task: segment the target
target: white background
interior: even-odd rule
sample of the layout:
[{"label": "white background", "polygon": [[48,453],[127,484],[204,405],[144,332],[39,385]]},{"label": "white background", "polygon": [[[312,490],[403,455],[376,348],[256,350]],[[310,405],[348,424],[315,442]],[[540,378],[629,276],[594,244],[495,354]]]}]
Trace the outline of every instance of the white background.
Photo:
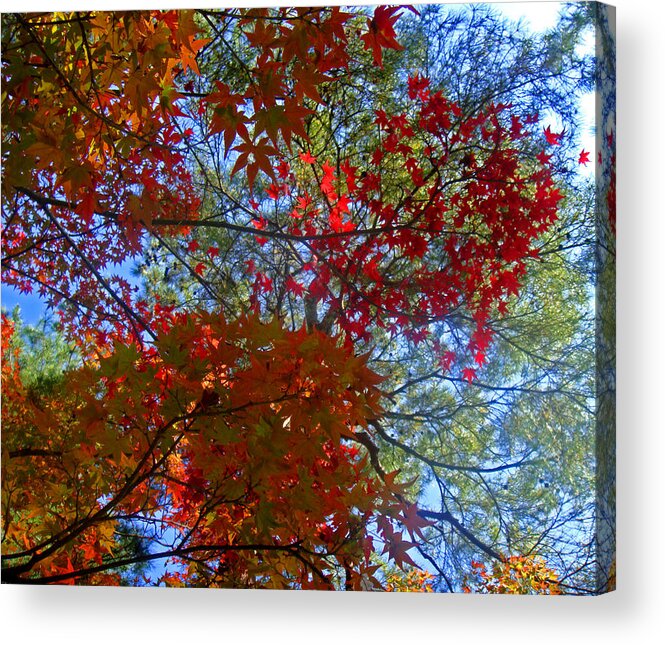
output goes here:
[{"label": "white background", "polygon": [[[665,578],[662,571],[664,526],[665,426],[662,419],[664,356],[663,280],[665,200],[665,127],[663,22],[659,2],[643,0],[616,0],[618,29],[618,434],[618,592],[597,598],[477,597],[458,595],[226,591],[1,586],[0,591],[0,634],[8,642],[78,643],[193,642],[352,644],[427,641],[434,643],[588,643],[656,643],[665,638]],[[2,11],[82,9],[92,4],[85,0],[18,3],[1,0]],[[99,8],[132,9],[157,3],[98,2]],[[195,6],[191,1],[175,4]]]}]

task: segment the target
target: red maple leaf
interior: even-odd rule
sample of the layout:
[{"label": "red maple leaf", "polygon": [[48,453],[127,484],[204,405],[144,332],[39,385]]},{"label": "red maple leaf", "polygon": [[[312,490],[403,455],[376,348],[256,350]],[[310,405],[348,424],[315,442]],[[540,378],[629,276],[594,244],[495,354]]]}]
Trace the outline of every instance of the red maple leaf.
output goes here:
[{"label": "red maple leaf", "polygon": [[407,508],[404,510],[399,518],[402,523],[407,529],[412,538],[419,537],[425,539],[421,529],[431,525],[431,522],[425,519],[418,514],[418,506],[415,504],[408,504]]},{"label": "red maple leaf", "polygon": [[285,285],[287,290],[293,293],[297,296],[302,296],[305,291],[305,289],[302,284],[298,283],[291,275],[286,280]]},{"label": "red maple leaf", "polygon": [[590,154],[588,151],[582,150],[579,155],[578,162],[579,164],[583,164],[585,165],[590,162]]},{"label": "red maple leaf", "polygon": [[278,151],[270,145],[267,137],[263,137],[256,142],[245,141],[232,149],[239,153],[231,173],[233,177],[241,168],[247,167],[247,174],[250,190],[252,190],[257,173],[261,170],[270,177],[275,179],[274,171],[269,157],[279,155]]},{"label": "red maple leaf", "polygon": [[97,205],[97,201],[94,190],[85,190],[77,205],[76,211],[84,217],[86,221],[89,221],[93,215]]},{"label": "red maple leaf", "polygon": [[424,99],[428,97],[428,89],[430,84],[430,80],[417,73],[412,76],[409,76],[407,80],[408,92],[409,98],[413,100],[418,97]]},{"label": "red maple leaf", "polygon": [[475,353],[474,358],[475,362],[480,366],[482,366],[486,361],[486,355],[483,351],[479,351]]},{"label": "red maple leaf", "polygon": [[213,107],[213,114],[210,126],[210,134],[223,133],[225,148],[225,157],[229,152],[237,135],[246,140],[249,136],[246,125],[249,121],[240,107],[243,103],[243,98],[239,95],[232,93],[228,85],[215,81],[216,90],[208,95],[204,102]]},{"label": "red maple leaf", "polygon": [[518,116],[512,114],[511,119],[511,131],[510,129],[511,134],[514,139],[522,138],[524,136],[523,127],[521,122]]},{"label": "red maple leaf", "polygon": [[439,364],[444,371],[448,371],[450,368],[456,357],[456,354],[452,351],[447,351],[439,358]]},{"label": "red maple leaf", "polygon": [[269,187],[266,189],[266,193],[268,197],[274,200],[278,199],[280,194],[280,190],[278,185],[274,183],[271,183]]},{"label": "red maple leaf", "polygon": [[476,378],[476,369],[472,368],[464,368],[462,371],[462,375],[464,379],[465,380],[470,383]]},{"label": "red maple leaf", "polygon": [[288,177],[290,170],[290,166],[286,160],[282,160],[276,167],[277,172],[280,179],[284,180]]},{"label": "red maple leaf", "polygon": [[316,157],[311,154],[311,153],[307,151],[299,154],[299,158],[305,163],[312,164],[316,162]]},{"label": "red maple leaf", "polygon": [[403,49],[403,46],[398,43],[396,39],[396,34],[394,30],[394,25],[401,15],[398,11],[402,8],[400,7],[394,7],[378,6],[375,10],[374,17],[367,20],[368,28],[368,32],[360,37],[364,43],[365,49],[371,50],[375,63],[383,68],[382,59],[382,48],[388,48],[398,50]]},{"label": "red maple leaf", "polygon": [[334,172],[335,168],[326,161],[322,166],[323,174],[320,184],[320,188],[324,195],[330,200],[335,200],[336,196],[333,185],[334,177],[335,177]]},{"label": "red maple leaf", "polygon": [[347,158],[340,166],[346,177],[347,190],[351,193],[357,190],[358,187],[356,183],[356,171],[359,169],[355,166],[352,166],[349,160]]},{"label": "red maple leaf", "polygon": [[545,136],[548,144],[553,145],[559,145],[563,136],[564,131],[559,133],[555,133],[551,131],[550,126],[549,126],[543,130]]}]

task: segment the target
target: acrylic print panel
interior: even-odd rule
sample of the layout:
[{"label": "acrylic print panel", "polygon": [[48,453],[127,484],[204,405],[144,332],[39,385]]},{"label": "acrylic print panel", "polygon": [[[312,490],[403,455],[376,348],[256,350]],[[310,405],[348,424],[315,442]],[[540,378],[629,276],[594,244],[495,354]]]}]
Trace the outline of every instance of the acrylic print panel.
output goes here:
[{"label": "acrylic print panel", "polygon": [[551,594],[600,594],[614,586],[614,10],[598,3],[499,4],[191,10],[4,14],[2,22],[3,301],[2,348],[2,581],[7,583]]}]

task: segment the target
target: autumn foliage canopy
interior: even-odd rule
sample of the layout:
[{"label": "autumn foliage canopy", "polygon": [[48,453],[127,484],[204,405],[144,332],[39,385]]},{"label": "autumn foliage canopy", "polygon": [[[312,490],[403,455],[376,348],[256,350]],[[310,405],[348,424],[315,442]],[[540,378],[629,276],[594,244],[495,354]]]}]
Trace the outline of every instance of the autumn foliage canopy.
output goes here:
[{"label": "autumn foliage canopy", "polygon": [[[506,313],[536,252],[535,241],[556,222],[560,199],[545,151],[558,144],[557,133],[539,130],[537,117],[521,119],[500,103],[467,114],[416,69],[404,81],[404,109],[371,112],[372,142],[366,153],[344,156],[310,126],[328,107],[329,88],[352,80],[362,65],[384,66],[387,53],[401,50],[396,23],[409,8],[382,7],[354,12],[330,8],[12,14],[3,19],[2,108],[2,280],[24,293],[36,293],[58,313],[61,332],[76,345],[81,361],[52,392],[39,392],[25,384],[9,317],[2,324],[2,581],[119,584],[128,566],[155,560],[170,565],[150,584],[279,588],[431,590],[430,574],[414,572],[413,550],[436,519],[461,524],[451,516],[423,513],[410,481],[382,466],[378,440],[387,399],[381,387],[386,376],[367,366],[377,335],[396,344],[432,342],[439,370],[473,383],[494,337],[486,321]],[[158,243],[204,296],[195,305],[179,306],[140,292],[122,268],[148,251]],[[464,316],[470,330],[463,344],[453,347],[433,335],[434,324]],[[131,551],[123,534],[134,526],[154,537],[149,552]],[[222,208],[202,185],[241,185]],[[242,246],[241,258],[229,259],[229,248],[205,236],[209,231]],[[508,565],[544,585],[533,561]],[[211,74],[220,58],[239,70],[232,79]],[[521,142],[542,139],[538,155],[525,156]],[[382,573],[383,561],[405,569],[404,576]]]}]

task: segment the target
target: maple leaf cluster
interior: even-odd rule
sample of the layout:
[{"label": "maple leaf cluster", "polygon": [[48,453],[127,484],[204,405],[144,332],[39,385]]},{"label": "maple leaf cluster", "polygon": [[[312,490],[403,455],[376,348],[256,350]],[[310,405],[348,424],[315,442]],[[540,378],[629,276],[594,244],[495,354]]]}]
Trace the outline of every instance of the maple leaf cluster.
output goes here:
[{"label": "maple leaf cluster", "polygon": [[[3,237],[5,281],[26,293],[36,290],[58,307],[76,301],[77,307],[65,306],[71,331],[80,326],[96,329],[126,319],[129,313],[118,301],[131,302],[131,288],[118,274],[105,275],[106,285],[101,289],[98,275],[105,267],[139,255],[154,218],[176,222],[198,219],[200,206],[185,158],[197,142],[219,136],[235,158],[232,175],[244,169],[251,188],[259,171],[274,177],[273,163],[283,142],[290,149],[293,135],[306,138],[305,118],[313,112],[303,102],[323,103],[318,88],[349,67],[348,29],[354,15],[333,7],[199,12],[212,37],[201,37],[203,27],[194,20],[195,11],[98,12],[13,15],[12,46],[4,47],[6,63],[3,67],[3,132],[14,133],[3,140],[3,206],[9,214]],[[201,78],[198,60],[207,49],[224,42],[224,32],[235,25],[256,55],[244,63],[249,78],[243,90]],[[396,19],[393,9],[376,8],[376,34],[387,33]],[[201,95],[197,107],[186,108],[184,98]],[[381,46],[397,47],[393,37],[384,35]],[[73,249],[73,244],[90,249],[85,259]],[[196,130],[181,126],[185,118],[192,119]],[[142,322],[133,319],[134,332],[139,334]],[[119,299],[108,295],[111,288],[119,293]],[[202,83],[201,91],[194,92],[195,81]],[[186,229],[174,223],[173,228],[185,233]]]},{"label": "maple leaf cluster", "polygon": [[[225,154],[236,152],[232,175],[244,168],[251,189],[260,171],[275,179],[273,165],[282,143],[291,150],[293,136],[308,139],[304,121],[314,111],[305,106],[305,98],[316,104],[324,104],[319,87],[332,81],[348,70],[351,59],[348,48],[348,27],[355,15],[342,11],[339,7],[321,8],[290,8],[241,10],[236,14],[222,16],[216,31],[221,33],[234,21],[238,20],[242,33],[256,55],[247,65],[249,80],[244,91],[233,90],[225,83],[215,80],[214,89],[201,101],[201,108],[211,114],[208,133],[223,135]],[[396,17],[385,23],[384,12],[393,10],[377,6],[374,21],[378,20],[379,27],[368,21],[368,34],[385,33]],[[380,54],[382,47],[398,47],[394,37],[384,38],[374,48],[375,56]],[[232,145],[239,137],[240,143]]]},{"label": "maple leaf cluster", "polygon": [[[76,322],[93,328],[118,316],[118,302],[100,287],[94,273],[140,253],[144,228],[157,213],[180,219],[196,217],[199,205],[180,145],[183,138],[176,125],[178,94],[174,88],[174,78],[188,69],[197,71],[193,58],[200,47],[192,12],[92,12],[84,14],[12,14],[14,37],[20,46],[3,48],[3,143],[3,212],[6,218],[3,240],[3,279],[26,293],[36,288],[56,306],[77,299]],[[130,286],[116,274],[106,280],[124,302],[131,302]],[[73,246],[86,249],[85,259]]]},{"label": "maple leaf cluster", "polygon": [[[528,135],[514,115],[507,119],[508,105],[492,105],[474,117],[464,117],[459,107],[438,92],[431,92],[428,81],[416,75],[409,80],[409,93],[413,102],[410,113],[389,115],[378,109],[375,121],[381,132],[381,142],[374,152],[370,169],[362,171],[347,158],[334,166],[327,160],[321,161],[308,152],[299,156],[317,179],[313,191],[286,168],[283,181],[274,184],[263,207],[256,203],[258,230],[278,229],[299,247],[299,281],[288,275],[284,288],[294,296],[312,298],[324,310],[335,312],[338,326],[346,334],[348,342],[369,341],[376,325],[396,337],[403,334],[417,344],[430,336],[432,324],[444,321],[464,305],[476,325],[467,347],[474,366],[463,367],[464,380],[473,381],[478,367],[483,366],[492,335],[487,323],[493,315],[506,313],[509,299],[517,294],[529,260],[538,254],[534,243],[556,220],[561,193],[554,183],[547,160],[521,160],[516,141]],[[262,295],[281,290],[256,272],[254,304]],[[443,369],[449,369],[456,357],[435,341]],[[401,169],[404,174],[399,195],[390,182]],[[260,239],[263,246],[270,238],[278,245],[282,238],[266,234]],[[267,214],[275,209],[275,201],[287,218]]]},{"label": "maple leaf cluster", "polygon": [[473,572],[462,589],[467,593],[541,595],[561,595],[561,591],[557,574],[553,569],[549,568],[542,558],[534,556],[510,556],[502,561],[493,563],[490,570],[482,562],[472,561],[471,566]]},{"label": "maple leaf cluster", "polygon": [[433,592],[433,588],[432,584],[434,576],[429,572],[418,569],[412,569],[406,573],[396,572],[388,576],[386,582],[386,590],[393,592],[422,592],[429,593]]},{"label": "maple leaf cluster", "polygon": [[[266,325],[253,316],[228,323],[218,315],[172,314],[151,351],[119,343],[93,366],[67,374],[67,391],[34,400],[22,389],[19,364],[11,355],[12,324],[3,319],[3,500],[8,519],[3,554],[10,564],[3,572],[9,576],[27,571],[47,582],[71,582],[82,576],[89,583],[112,582],[106,557],[112,553],[116,523],[129,516],[157,522],[176,533],[171,558],[190,582],[212,586],[334,588],[332,573],[337,566],[346,572],[347,589],[381,588],[369,559],[375,548],[367,526],[378,515],[397,546],[402,543],[400,523],[414,527],[402,498],[405,489],[390,476],[378,477],[355,445],[356,428],[367,429],[367,418],[380,414],[378,379],[363,360],[322,332],[286,331],[276,322]],[[71,495],[72,473],[78,473],[77,495]],[[192,554],[208,565],[203,569],[184,556]],[[9,492],[23,490],[17,499]]]}]

